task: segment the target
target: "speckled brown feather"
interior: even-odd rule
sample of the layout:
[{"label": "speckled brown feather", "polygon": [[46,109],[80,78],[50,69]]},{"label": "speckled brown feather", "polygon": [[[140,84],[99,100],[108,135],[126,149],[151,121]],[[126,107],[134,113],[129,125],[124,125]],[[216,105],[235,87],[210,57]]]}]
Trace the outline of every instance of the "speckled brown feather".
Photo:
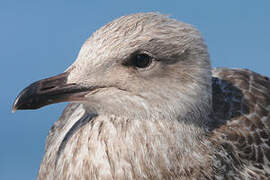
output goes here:
[{"label": "speckled brown feather", "polygon": [[[196,165],[192,168],[187,168],[185,171],[178,174],[183,179],[269,179],[269,173],[270,169],[269,156],[270,147],[269,143],[270,139],[269,132],[270,121],[269,116],[269,100],[270,82],[268,78],[248,70],[238,69],[222,69],[213,69],[212,87],[213,85],[213,108],[215,121],[211,127],[209,136],[211,147],[214,148],[213,152],[203,152],[206,156],[211,155],[208,159],[211,159],[210,164],[204,164]],[[66,108],[61,117],[52,128],[47,140],[47,144],[55,144],[54,139],[55,141],[63,129],[67,129],[69,119],[75,114],[79,114],[77,111],[83,107],[78,104],[69,104]],[[46,148],[48,156],[44,156],[44,162],[40,172],[40,177],[47,177],[45,178],[55,177],[53,171],[55,164],[55,158],[50,159],[50,157],[54,157],[57,152],[56,150],[50,151],[48,145]],[[149,174],[148,178],[156,179],[153,175]],[[208,149],[201,149],[202,152]],[[167,179],[170,179],[168,175]]]},{"label": "speckled brown feather", "polygon": [[[199,32],[191,26],[177,21],[156,13],[140,13],[119,18],[99,30],[90,37],[83,46],[76,61],[69,69],[70,73],[67,79],[67,83],[82,85],[89,88],[94,86],[105,87],[95,91],[90,91],[79,104],[68,105],[61,117],[55,124],[49,133],[44,157],[40,167],[38,179],[154,179],[269,179],[270,170],[269,163],[269,137],[270,83],[269,79],[260,75],[247,70],[237,69],[214,69],[211,77],[211,67],[207,48]],[[154,58],[152,65],[148,68],[141,69],[125,66],[125,62],[129,61],[137,51],[151,53]]]},{"label": "speckled brown feather", "polygon": [[211,137],[212,141],[223,148],[232,157],[230,162],[226,162],[232,164],[239,170],[235,172],[224,169],[222,170],[232,178],[238,176],[239,172],[242,172],[244,178],[259,179],[270,179],[270,116],[269,112],[270,108],[270,82],[269,78],[245,69],[230,69],[222,68],[222,69],[213,69],[213,109],[215,118],[221,122],[214,129]]}]

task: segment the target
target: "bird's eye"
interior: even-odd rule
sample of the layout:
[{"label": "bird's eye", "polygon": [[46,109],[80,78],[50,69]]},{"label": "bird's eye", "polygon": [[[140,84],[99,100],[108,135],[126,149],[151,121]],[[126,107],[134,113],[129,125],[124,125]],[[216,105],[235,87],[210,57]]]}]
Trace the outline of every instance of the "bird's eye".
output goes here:
[{"label": "bird's eye", "polygon": [[139,54],[135,55],[134,59],[133,60],[133,65],[138,68],[145,68],[149,66],[150,66],[150,65],[152,62],[152,57],[144,53],[143,54]]}]

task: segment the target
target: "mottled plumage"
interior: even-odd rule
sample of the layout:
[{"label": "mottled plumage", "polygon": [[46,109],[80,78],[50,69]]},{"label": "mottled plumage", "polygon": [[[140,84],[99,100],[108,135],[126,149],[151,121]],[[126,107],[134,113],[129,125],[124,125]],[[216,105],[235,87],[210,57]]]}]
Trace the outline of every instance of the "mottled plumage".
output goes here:
[{"label": "mottled plumage", "polygon": [[233,164],[239,170],[235,172],[220,168],[230,177],[234,178],[243,176],[243,179],[270,179],[270,94],[270,78],[258,74],[245,69],[227,69],[213,69],[213,109],[215,118],[219,120],[220,124],[214,127],[211,133],[211,140],[219,146],[221,145],[231,158],[229,159],[228,164]]},{"label": "mottled plumage", "polygon": [[53,103],[68,101],[74,102],[67,106],[59,120],[55,122],[48,135],[44,157],[40,167],[38,179],[47,179],[158,179],[270,179],[270,82],[268,78],[248,70],[219,68],[211,70],[210,62],[207,48],[199,32],[192,26],[167,17],[157,13],[139,13],[119,18],[106,25],[93,34],[84,44],[75,63],[63,74],[36,82],[20,93],[14,104],[13,109],[34,109]]}]

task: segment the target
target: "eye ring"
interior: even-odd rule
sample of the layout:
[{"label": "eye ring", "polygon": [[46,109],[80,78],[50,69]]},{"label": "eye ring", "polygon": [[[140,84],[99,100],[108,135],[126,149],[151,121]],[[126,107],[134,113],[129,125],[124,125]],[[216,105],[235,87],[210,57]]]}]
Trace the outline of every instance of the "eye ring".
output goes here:
[{"label": "eye ring", "polygon": [[150,66],[153,60],[153,58],[147,54],[145,53],[142,53],[134,55],[132,62],[132,64],[136,67],[141,69],[146,68]]}]

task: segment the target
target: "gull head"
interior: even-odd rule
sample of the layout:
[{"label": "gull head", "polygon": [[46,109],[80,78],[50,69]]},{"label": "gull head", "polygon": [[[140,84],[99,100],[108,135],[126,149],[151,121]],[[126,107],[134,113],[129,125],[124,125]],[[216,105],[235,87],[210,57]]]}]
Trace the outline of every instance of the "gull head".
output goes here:
[{"label": "gull head", "polygon": [[65,101],[82,103],[88,111],[94,112],[141,118],[161,117],[171,119],[199,113],[211,111],[211,74],[209,57],[207,48],[201,35],[193,26],[181,22],[158,13],[139,13],[121,17],[104,26],[95,32],[83,45],[75,62],[62,74],[35,82],[23,90],[16,99],[13,106],[13,110],[20,109],[36,109],[46,105]]}]

